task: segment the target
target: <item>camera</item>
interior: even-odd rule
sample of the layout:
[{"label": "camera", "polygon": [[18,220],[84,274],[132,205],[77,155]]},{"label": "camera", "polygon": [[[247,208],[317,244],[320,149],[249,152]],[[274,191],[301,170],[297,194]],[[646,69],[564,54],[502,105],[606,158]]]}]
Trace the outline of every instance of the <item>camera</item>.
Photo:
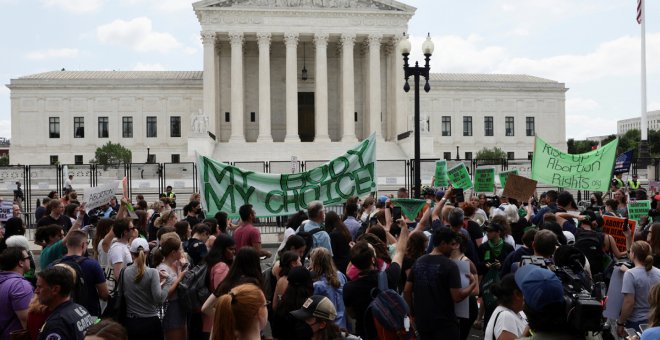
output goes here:
[{"label": "camera", "polygon": [[605,295],[605,286],[603,282],[598,282],[594,284],[590,285],[580,273],[576,273],[573,268],[566,266],[556,266],[551,260],[538,256],[522,256],[520,263],[520,267],[527,265],[535,265],[550,270],[555,273],[561,282],[564,290],[564,298],[566,305],[566,319],[570,325],[580,332],[604,332],[604,324],[602,316],[603,310],[602,301]]}]

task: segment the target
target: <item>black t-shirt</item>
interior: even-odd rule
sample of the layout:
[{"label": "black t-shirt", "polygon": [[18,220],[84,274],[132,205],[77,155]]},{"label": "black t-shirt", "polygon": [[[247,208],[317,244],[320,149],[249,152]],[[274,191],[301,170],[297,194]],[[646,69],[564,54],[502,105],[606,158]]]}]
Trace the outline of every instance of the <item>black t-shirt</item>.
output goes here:
[{"label": "black t-shirt", "polygon": [[451,260],[443,255],[429,255],[421,256],[414,264],[407,280],[413,284],[413,312],[417,329],[423,332],[427,332],[431,331],[441,323],[458,321],[454,312],[454,302],[451,296],[450,288],[461,288],[460,273],[458,266]]},{"label": "black t-shirt", "polygon": [[477,266],[479,274],[481,275],[485,274],[488,270],[486,263],[493,263],[497,260],[502,264],[504,263],[506,258],[508,254],[514,251],[514,248],[509,244],[503,241],[503,246],[500,252],[499,256],[495,256],[494,252],[492,251],[488,241],[485,240],[482,244],[478,249],[479,257],[480,260]]},{"label": "black t-shirt", "polygon": [[481,228],[478,223],[471,220],[466,220],[464,224],[465,224],[465,228],[468,232],[473,243],[475,247],[475,249],[479,247],[475,241],[484,237],[484,234]]},{"label": "black t-shirt", "polygon": [[[344,287],[343,296],[345,307],[354,311],[356,320],[356,334],[362,338],[366,337],[364,326],[364,315],[367,308],[372,301],[371,290],[378,286],[378,270],[370,270],[372,271],[362,272],[356,280],[346,283]],[[388,287],[391,289],[396,289],[398,284],[398,280],[400,276],[401,268],[398,263],[392,262],[386,271],[388,280]]]},{"label": "black t-shirt", "polygon": [[45,214],[46,214],[47,210],[44,206],[40,206],[36,208],[35,213],[35,217],[38,222]]},{"label": "black t-shirt", "polygon": [[184,219],[184,221],[188,222],[190,224],[191,228],[198,224],[202,222],[197,216],[186,216]]},{"label": "black t-shirt", "polygon": [[511,224],[511,234],[514,240],[517,245],[523,244],[522,240],[522,236],[524,235],[525,228],[526,228],[531,225],[526,219],[522,218],[516,222]]},{"label": "black t-shirt", "polygon": [[333,255],[333,259],[336,266],[338,270],[345,274],[348,264],[350,261],[349,255],[350,253],[350,245],[342,233],[338,230],[334,230],[328,235],[330,236],[331,244]]},{"label": "black t-shirt", "polygon": [[187,243],[186,251],[191,258],[193,266],[200,264],[202,260],[207,254],[208,251],[204,242],[195,238],[191,238]]},{"label": "black t-shirt", "polygon": [[39,219],[39,220],[37,224],[38,227],[55,224],[56,225],[62,226],[65,232],[67,232],[72,226],[72,224],[70,218],[64,215],[62,215],[57,219],[52,218],[51,215],[46,215]]},{"label": "black t-shirt", "polygon": [[38,337],[39,340],[51,340],[68,339],[83,340],[85,331],[94,323],[94,319],[85,308],[69,300],[59,305],[50,315],[46,320],[44,325]]}]

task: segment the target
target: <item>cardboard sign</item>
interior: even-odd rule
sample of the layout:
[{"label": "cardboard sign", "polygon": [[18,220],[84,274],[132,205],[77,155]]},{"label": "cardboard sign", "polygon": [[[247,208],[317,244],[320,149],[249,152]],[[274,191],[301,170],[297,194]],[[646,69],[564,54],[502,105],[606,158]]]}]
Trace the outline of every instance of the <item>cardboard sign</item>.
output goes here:
[{"label": "cardboard sign", "polygon": [[[616,242],[617,247],[621,251],[626,251],[626,240],[623,232],[626,219],[617,217],[604,215],[603,218],[603,232],[613,236]],[[636,221],[632,220],[628,220],[628,225],[634,235],[636,225]]]},{"label": "cardboard sign", "polygon": [[475,170],[474,187],[475,192],[482,192],[493,193],[494,189],[495,169],[491,168],[478,168]]},{"label": "cardboard sign", "polygon": [[637,201],[630,201],[627,206],[628,214],[629,219],[639,221],[642,216],[647,216],[651,207],[651,200],[639,200]]},{"label": "cardboard sign", "polygon": [[503,189],[506,185],[507,179],[510,174],[514,174],[517,175],[519,174],[518,170],[513,170],[509,171],[505,171],[500,173],[499,174],[500,183],[501,185]]},{"label": "cardboard sign", "polygon": [[527,202],[531,196],[533,196],[535,189],[536,191],[537,181],[529,179],[525,177],[519,176],[515,174],[509,174],[503,192],[503,196],[516,199],[520,202]]},{"label": "cardboard sign", "polygon": [[85,189],[83,202],[86,203],[86,208],[87,212],[95,208],[103,205],[109,203],[110,199],[115,196],[118,186],[120,181],[112,181],[104,185],[89,188]]},{"label": "cardboard sign", "polygon": [[447,174],[453,186],[456,188],[464,189],[464,190],[472,188],[473,185],[470,176],[464,163],[461,162],[447,171]]},{"label": "cardboard sign", "polygon": [[0,204],[0,220],[1,222],[5,222],[9,219],[13,217],[13,202],[11,201],[2,201]]},{"label": "cardboard sign", "polygon": [[439,160],[437,161],[436,162],[436,166],[434,175],[435,179],[434,184],[435,187],[445,187],[449,185],[448,181],[447,172],[447,164],[446,160]]}]

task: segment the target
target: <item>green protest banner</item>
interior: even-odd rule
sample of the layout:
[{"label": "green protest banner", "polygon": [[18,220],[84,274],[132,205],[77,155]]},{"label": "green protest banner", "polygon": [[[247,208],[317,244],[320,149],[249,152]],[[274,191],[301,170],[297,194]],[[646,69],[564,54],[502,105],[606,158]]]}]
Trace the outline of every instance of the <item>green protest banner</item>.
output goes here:
[{"label": "green protest banner", "polygon": [[636,201],[631,201],[627,204],[628,214],[628,219],[639,221],[641,216],[647,216],[651,207],[651,200],[638,200]]},{"label": "green protest banner", "polygon": [[464,163],[461,162],[447,171],[448,177],[452,184],[455,188],[466,189],[472,188],[473,185],[470,176]]},{"label": "green protest banner", "polygon": [[439,160],[437,161],[436,162],[436,166],[434,175],[435,179],[434,184],[435,187],[445,187],[449,185],[448,183],[447,170],[447,164],[446,160]]},{"label": "green protest banner", "polygon": [[412,220],[416,218],[419,213],[423,208],[427,202],[423,199],[403,198],[392,198],[391,201],[393,205],[401,207],[402,213],[407,217]]},{"label": "green protest banner", "polygon": [[245,204],[251,204],[258,217],[287,215],[306,208],[310,202],[319,200],[328,205],[342,203],[352,196],[364,196],[376,190],[376,154],[375,133],[364,140],[355,147],[349,150],[345,154],[308,171],[291,174],[281,174],[259,173],[242,169],[198,155],[197,160],[198,172],[202,202],[211,217],[219,211],[225,212],[231,217],[239,217],[239,207]]},{"label": "green protest banner", "polygon": [[478,168],[475,170],[474,187],[475,192],[486,192],[490,193],[494,191],[495,169],[491,168]]},{"label": "green protest banner", "polygon": [[499,177],[501,186],[503,189],[506,185],[507,179],[510,174],[518,175],[519,174],[518,170],[513,170],[509,171],[506,171],[499,173]]},{"label": "green protest banner", "polygon": [[537,136],[536,138],[532,164],[532,179],[554,186],[579,190],[599,191],[604,192],[608,191],[614,163],[616,157],[617,139],[595,150],[581,154],[571,154],[565,153],[549,144]]}]

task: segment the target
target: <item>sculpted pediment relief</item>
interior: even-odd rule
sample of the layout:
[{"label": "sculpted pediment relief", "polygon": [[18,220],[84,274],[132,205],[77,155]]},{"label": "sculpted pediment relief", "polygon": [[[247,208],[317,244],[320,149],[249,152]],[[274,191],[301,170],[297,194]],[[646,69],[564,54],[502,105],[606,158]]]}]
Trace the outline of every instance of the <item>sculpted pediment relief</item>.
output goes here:
[{"label": "sculpted pediment relief", "polygon": [[388,1],[366,0],[214,0],[216,1],[209,0],[205,1],[201,1],[195,4],[207,8],[211,7],[232,8],[290,8],[313,9],[317,8],[340,9],[364,9],[394,11],[408,11],[411,7],[396,1],[386,0]]}]

